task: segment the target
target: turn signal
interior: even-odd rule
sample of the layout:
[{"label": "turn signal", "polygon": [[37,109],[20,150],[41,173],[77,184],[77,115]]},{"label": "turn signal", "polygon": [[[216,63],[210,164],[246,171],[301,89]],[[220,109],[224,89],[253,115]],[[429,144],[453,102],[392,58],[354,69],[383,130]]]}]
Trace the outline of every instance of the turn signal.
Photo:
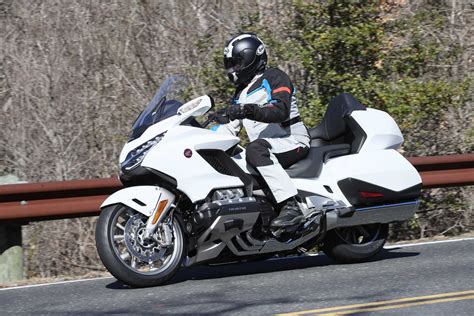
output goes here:
[{"label": "turn signal", "polygon": [[153,225],[157,222],[159,218],[166,206],[168,202],[168,200],[162,200],[164,201],[160,201],[157,207],[152,223]]}]

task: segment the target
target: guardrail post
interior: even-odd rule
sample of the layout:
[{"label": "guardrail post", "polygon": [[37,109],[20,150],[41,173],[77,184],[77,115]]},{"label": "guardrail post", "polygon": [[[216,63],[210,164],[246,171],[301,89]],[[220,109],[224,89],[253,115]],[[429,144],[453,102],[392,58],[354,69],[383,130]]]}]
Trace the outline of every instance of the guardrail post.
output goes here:
[{"label": "guardrail post", "polygon": [[[23,260],[22,237],[21,225],[10,223],[0,223],[0,284],[6,282],[23,279]],[[4,176],[0,176],[0,184],[12,184],[25,183],[19,180],[15,175],[6,175]]]},{"label": "guardrail post", "polygon": [[0,224],[0,283],[1,283],[23,279],[23,256],[22,241],[21,226],[17,224]]}]

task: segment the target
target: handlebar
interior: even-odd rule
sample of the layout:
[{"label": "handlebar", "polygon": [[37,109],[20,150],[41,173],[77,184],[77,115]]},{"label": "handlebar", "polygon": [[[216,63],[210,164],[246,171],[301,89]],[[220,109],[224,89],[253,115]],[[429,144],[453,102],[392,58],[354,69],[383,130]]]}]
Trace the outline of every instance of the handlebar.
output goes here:
[{"label": "handlebar", "polygon": [[229,122],[229,118],[228,117],[225,109],[221,109],[214,112],[210,112],[207,119],[206,120],[202,125],[203,128],[206,128],[210,123],[215,122],[219,123],[220,124],[225,124]]}]

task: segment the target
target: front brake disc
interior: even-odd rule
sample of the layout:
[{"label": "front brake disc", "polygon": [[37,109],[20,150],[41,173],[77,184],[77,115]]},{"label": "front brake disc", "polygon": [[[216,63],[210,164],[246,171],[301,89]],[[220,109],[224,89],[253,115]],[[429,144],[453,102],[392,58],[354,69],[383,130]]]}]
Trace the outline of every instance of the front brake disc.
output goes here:
[{"label": "front brake disc", "polygon": [[128,250],[133,256],[137,257],[140,261],[148,263],[150,262],[154,262],[162,258],[166,251],[166,248],[160,246],[158,242],[154,239],[150,238],[144,239],[143,236],[145,229],[146,225],[146,221],[144,221],[144,216],[141,214],[136,214],[129,219],[125,227],[125,243]]}]

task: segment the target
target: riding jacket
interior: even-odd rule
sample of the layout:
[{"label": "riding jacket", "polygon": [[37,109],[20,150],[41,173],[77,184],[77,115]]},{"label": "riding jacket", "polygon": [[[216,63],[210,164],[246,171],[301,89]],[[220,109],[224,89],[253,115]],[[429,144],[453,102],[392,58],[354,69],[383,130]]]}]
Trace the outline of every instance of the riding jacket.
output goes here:
[{"label": "riding jacket", "polygon": [[291,136],[298,142],[305,147],[309,147],[309,136],[306,128],[301,120],[297,105],[297,100],[295,95],[296,91],[286,73],[276,68],[268,68],[262,73],[255,76],[249,84],[240,86],[237,88],[233,98],[233,104],[253,104],[253,113],[249,118],[242,120],[235,120],[219,127],[235,135],[239,132],[242,126],[245,126],[250,141],[263,138],[283,138]]}]

